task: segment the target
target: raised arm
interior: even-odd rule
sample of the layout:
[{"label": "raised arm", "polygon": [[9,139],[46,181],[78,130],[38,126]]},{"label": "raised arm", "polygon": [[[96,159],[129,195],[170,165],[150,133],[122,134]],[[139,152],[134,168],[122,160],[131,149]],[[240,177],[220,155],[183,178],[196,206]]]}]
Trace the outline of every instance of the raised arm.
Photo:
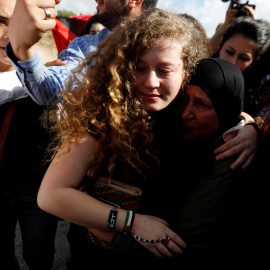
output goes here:
[{"label": "raised arm", "polygon": [[[88,170],[89,166],[89,157],[94,150],[97,143],[93,137],[88,134],[80,141],[72,144],[71,151],[65,154],[66,148],[61,150],[55,157],[49,167],[45,175],[40,188],[38,196],[38,206],[45,211],[76,224],[90,228],[96,228],[102,230],[108,230],[107,223],[112,206],[101,202],[88,194],[81,191],[76,188],[81,182]],[[170,250],[176,253],[182,253],[180,246],[185,246],[184,242],[173,231],[168,228],[168,224],[163,220],[150,216],[136,214],[133,227],[134,233],[145,239],[166,238],[167,235],[172,239],[166,248],[160,243],[149,244],[142,242],[142,244],[157,256],[171,256]],[[127,211],[119,208],[116,223],[116,231],[121,232],[124,227]]]},{"label": "raised arm", "polygon": [[[10,42],[6,49],[7,54],[16,70],[20,80],[29,96],[37,103],[41,105],[45,105],[59,102],[57,94],[61,92],[64,88],[65,81],[70,75],[73,69],[77,67],[81,61],[83,61],[88,54],[96,49],[97,44],[107,36],[110,31],[106,28],[97,35],[88,35],[74,39],[66,50],[62,51],[59,56],[59,60],[67,62],[66,65],[46,67],[42,62],[37,53],[34,46],[44,34],[45,32],[54,28],[56,15],[55,6],[61,0],[52,0],[48,1],[42,0],[18,0],[9,26]],[[42,7],[47,7],[51,15],[51,19],[46,19],[45,12]]]},{"label": "raised arm", "polygon": [[[9,30],[9,36],[15,56],[18,60],[22,60],[22,61],[31,59],[34,55],[35,51],[34,46],[44,35],[46,31],[51,30],[55,27],[56,23],[54,19],[56,17],[57,13],[54,6],[62,1],[60,0],[17,0],[12,18],[10,21]],[[47,18],[44,8],[47,8],[51,18]]]},{"label": "raised arm", "polygon": [[231,23],[234,18],[235,18],[235,14],[236,14],[238,10],[232,8],[233,4],[232,0],[226,12],[226,15],[224,23],[222,23],[220,27],[217,29],[215,33],[210,40],[210,44],[212,48],[212,53],[214,54],[223,36],[223,35]]}]

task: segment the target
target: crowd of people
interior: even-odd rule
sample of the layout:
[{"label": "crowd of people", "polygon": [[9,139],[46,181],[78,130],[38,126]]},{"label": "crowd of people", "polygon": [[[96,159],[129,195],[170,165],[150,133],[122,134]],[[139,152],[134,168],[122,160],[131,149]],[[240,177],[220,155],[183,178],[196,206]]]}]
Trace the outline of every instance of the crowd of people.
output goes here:
[{"label": "crowd of people", "polygon": [[[270,22],[257,18],[254,10],[249,5],[245,6],[248,15],[237,17],[231,0],[225,19],[212,38],[208,39],[200,21],[188,14],[176,14],[156,8],[158,0],[97,0],[97,14],[91,17],[86,26],[84,35],[73,40],[54,62],[43,64],[34,46],[45,33],[55,27],[56,7],[60,0],[43,1],[39,0],[0,0],[0,42],[3,49],[0,53],[0,203],[2,237],[0,269],[20,270],[15,254],[15,226],[19,223],[23,245],[23,256],[30,270],[52,270],[55,249],[54,242],[58,222],[65,220],[70,222],[68,237],[71,255],[66,264],[67,269],[85,270],[96,265],[118,269],[133,262],[149,267],[163,267],[225,269],[233,264],[239,266],[264,265],[267,260],[268,223],[267,214],[269,201],[266,187],[269,141],[270,71],[269,67],[270,41]],[[114,188],[118,195],[113,196],[110,190],[114,183],[118,183]],[[100,183],[107,183],[101,193],[98,187]],[[134,207],[135,190],[140,192]]]}]

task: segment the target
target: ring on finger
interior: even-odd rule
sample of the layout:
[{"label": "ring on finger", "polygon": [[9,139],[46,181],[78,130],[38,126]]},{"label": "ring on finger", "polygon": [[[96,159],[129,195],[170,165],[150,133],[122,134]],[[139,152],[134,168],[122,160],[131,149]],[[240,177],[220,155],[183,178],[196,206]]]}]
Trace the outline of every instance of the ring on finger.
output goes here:
[{"label": "ring on finger", "polygon": [[42,7],[45,13],[45,17],[46,15],[45,20],[51,19],[51,13],[49,9],[45,7]]},{"label": "ring on finger", "polygon": [[163,238],[161,242],[165,248],[166,246],[167,248],[167,244],[168,245],[170,240],[171,240],[169,236],[165,236],[167,237],[164,239]]}]

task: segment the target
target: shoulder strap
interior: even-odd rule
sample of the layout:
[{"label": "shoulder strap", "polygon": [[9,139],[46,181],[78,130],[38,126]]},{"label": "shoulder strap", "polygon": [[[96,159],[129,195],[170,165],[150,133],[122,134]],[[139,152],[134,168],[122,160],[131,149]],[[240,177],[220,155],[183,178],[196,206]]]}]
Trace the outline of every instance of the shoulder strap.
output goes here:
[{"label": "shoulder strap", "polygon": [[6,136],[8,131],[11,120],[17,104],[17,100],[10,102],[10,104],[4,120],[0,134],[0,163],[1,165],[1,160],[3,152]]}]

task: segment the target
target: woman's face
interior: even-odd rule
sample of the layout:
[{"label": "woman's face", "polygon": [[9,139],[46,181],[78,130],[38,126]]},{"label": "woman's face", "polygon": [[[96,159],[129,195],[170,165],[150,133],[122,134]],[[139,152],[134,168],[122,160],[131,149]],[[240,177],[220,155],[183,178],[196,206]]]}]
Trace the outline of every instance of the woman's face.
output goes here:
[{"label": "woman's face", "polygon": [[159,111],[165,108],[175,99],[179,92],[184,78],[184,65],[181,58],[182,48],[179,42],[171,39],[161,39],[151,45],[149,49],[140,59],[136,65],[135,78],[135,89],[142,97],[144,108],[148,111]]},{"label": "woman's face", "polygon": [[103,28],[105,28],[105,26],[104,26],[100,23],[93,23],[90,28],[89,30],[89,34],[91,35],[95,35],[99,33]]},{"label": "woman's face", "polygon": [[182,123],[184,131],[184,139],[191,140],[203,140],[208,138],[214,135],[217,131],[219,123],[217,114],[215,108],[214,108],[210,99],[206,92],[199,87],[190,85],[186,87],[185,92],[185,96],[182,102]]},{"label": "woman's face", "polygon": [[9,21],[13,13],[13,12],[15,5],[15,1],[13,0],[5,1],[7,0],[0,0],[0,71],[7,71],[11,69],[13,69],[13,67],[9,59],[6,54],[5,49],[5,48],[9,41],[8,34],[8,29]]},{"label": "woman's face", "polygon": [[226,60],[236,65],[242,72],[251,65],[254,59],[255,55],[255,46],[254,41],[241,34],[236,34],[226,41],[220,50],[219,54],[219,58]]}]

